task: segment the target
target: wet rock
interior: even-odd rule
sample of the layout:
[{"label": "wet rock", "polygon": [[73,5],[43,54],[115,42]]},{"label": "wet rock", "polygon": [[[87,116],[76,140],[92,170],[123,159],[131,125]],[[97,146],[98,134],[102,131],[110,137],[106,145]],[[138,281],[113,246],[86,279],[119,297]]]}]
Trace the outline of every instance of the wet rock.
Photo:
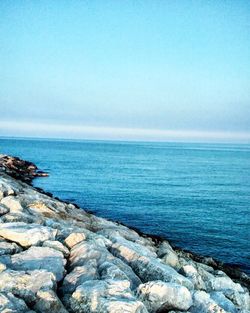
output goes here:
[{"label": "wet rock", "polygon": [[160,281],[153,281],[143,284],[138,287],[138,295],[140,300],[144,303],[147,308],[149,312],[155,312],[157,311],[166,312],[173,309],[185,311],[191,307],[192,303],[192,298],[191,294],[187,288],[179,285],[171,283],[167,283]]},{"label": "wet rock", "polygon": [[11,268],[18,271],[27,271],[39,269],[43,269],[53,273],[55,276],[57,281],[60,281],[64,277],[65,271],[64,267],[66,263],[62,253],[53,249],[46,247],[30,247],[29,249],[18,254],[13,255],[11,258]]},{"label": "wet rock", "polygon": [[0,226],[0,236],[1,236],[8,240],[13,241],[19,244],[24,247],[29,247],[33,245],[38,245],[47,240],[54,240],[56,235],[57,231],[48,227],[43,226],[36,224],[29,224],[21,222],[16,222],[18,223],[6,223]]}]

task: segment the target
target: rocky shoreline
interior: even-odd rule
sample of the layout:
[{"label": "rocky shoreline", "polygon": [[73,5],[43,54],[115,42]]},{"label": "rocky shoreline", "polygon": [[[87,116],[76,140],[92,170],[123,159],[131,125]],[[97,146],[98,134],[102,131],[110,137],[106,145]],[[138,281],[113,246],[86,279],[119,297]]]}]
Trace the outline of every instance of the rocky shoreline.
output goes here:
[{"label": "rocky shoreline", "polygon": [[31,186],[32,178],[39,176],[46,176],[46,173],[39,172],[34,164],[17,158],[0,155],[0,312],[46,312],[59,313],[74,312],[123,313],[172,312],[209,313],[240,312],[245,313],[250,312],[249,278],[246,274],[208,258],[201,257],[179,249],[175,249],[165,240],[144,235],[119,223],[112,222],[89,213],[73,204],[62,201]]}]

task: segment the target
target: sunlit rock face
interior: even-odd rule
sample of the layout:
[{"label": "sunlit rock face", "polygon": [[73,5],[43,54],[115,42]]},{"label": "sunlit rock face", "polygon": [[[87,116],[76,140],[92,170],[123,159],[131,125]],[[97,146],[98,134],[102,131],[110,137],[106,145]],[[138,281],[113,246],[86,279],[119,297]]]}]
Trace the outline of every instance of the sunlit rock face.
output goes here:
[{"label": "sunlit rock face", "polygon": [[[147,236],[143,236],[124,226],[95,216],[69,203],[65,203],[37,190],[25,183],[21,176],[28,177],[29,183],[35,169],[33,165],[4,156],[4,163],[2,167],[0,158],[0,312],[41,312],[64,313],[68,312],[91,313],[141,313],[186,312],[199,313],[250,312],[250,300],[249,293],[245,285],[235,281],[224,272],[213,267],[213,263],[210,258],[209,265],[195,261],[192,255],[175,249],[165,240],[157,241]],[[245,283],[249,279],[245,277]]]}]

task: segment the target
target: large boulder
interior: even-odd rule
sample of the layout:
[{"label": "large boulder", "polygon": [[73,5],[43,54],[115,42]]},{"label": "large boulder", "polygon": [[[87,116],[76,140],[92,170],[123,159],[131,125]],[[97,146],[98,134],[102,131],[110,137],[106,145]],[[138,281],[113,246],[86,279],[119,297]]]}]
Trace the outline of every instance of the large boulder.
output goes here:
[{"label": "large boulder", "polygon": [[210,296],[209,294],[203,291],[198,291],[194,293],[193,298],[193,305],[190,309],[190,312],[193,313],[227,313],[224,309],[217,304]]},{"label": "large boulder", "polygon": [[192,303],[192,297],[190,291],[186,287],[182,286],[172,283],[168,283],[160,281],[153,281],[143,284],[138,287],[138,296],[141,301],[145,304],[149,312],[154,312],[159,311],[166,312],[172,309],[176,310],[187,311],[191,307]]},{"label": "large boulder", "polygon": [[8,240],[13,241],[19,244],[24,247],[29,247],[33,245],[38,245],[47,240],[54,240],[57,232],[57,230],[44,226],[37,224],[29,224],[21,222],[17,222],[15,223],[9,223],[1,224],[0,227],[0,236],[1,236]]},{"label": "large boulder", "polygon": [[23,207],[20,201],[17,197],[11,195],[11,196],[4,197],[1,201],[1,205],[2,204],[9,209],[10,212],[14,213],[14,212],[18,213],[23,211]]},{"label": "large boulder", "polygon": [[30,247],[29,249],[18,254],[13,255],[11,258],[11,268],[18,271],[27,271],[39,269],[43,269],[53,273],[55,276],[57,281],[60,281],[64,277],[65,271],[64,267],[66,263],[62,253],[51,248],[45,247]]},{"label": "large boulder", "polygon": [[176,270],[157,259],[154,253],[143,247],[135,243],[123,239],[118,241],[112,245],[111,250],[114,255],[120,258],[130,266],[143,282],[146,282],[156,280],[161,280],[167,282],[171,282],[183,285],[190,289],[193,289],[193,285],[191,281],[178,273]]},{"label": "large boulder", "polygon": [[79,286],[76,290],[72,295],[70,302],[72,311],[78,313],[124,313],[122,312],[131,313],[146,313],[148,312],[143,303],[139,301],[133,296],[129,287],[130,283],[128,281],[96,280],[88,281]]},{"label": "large boulder", "polygon": [[56,287],[55,277],[53,274],[44,270],[35,270],[26,272],[22,271],[4,270],[0,275],[0,292],[9,292],[13,293],[16,297],[23,298],[27,303],[31,303],[36,301],[36,295],[39,290],[44,289],[52,289]]},{"label": "large boulder", "polygon": [[68,312],[65,308],[62,303],[53,290],[41,290],[37,292],[37,295],[36,302],[33,308],[34,308],[36,312],[41,313],[49,312],[52,313],[68,313]]}]

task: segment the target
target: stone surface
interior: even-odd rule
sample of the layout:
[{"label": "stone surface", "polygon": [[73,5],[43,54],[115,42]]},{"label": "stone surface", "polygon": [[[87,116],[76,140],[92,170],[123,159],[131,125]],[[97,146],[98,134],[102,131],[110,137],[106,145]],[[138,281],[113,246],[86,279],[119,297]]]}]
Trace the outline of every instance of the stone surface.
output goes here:
[{"label": "stone surface", "polygon": [[143,284],[138,287],[138,295],[140,300],[144,303],[147,308],[149,312],[164,311],[164,312],[173,309],[184,311],[186,311],[191,307],[192,303],[192,298],[191,294],[187,288],[179,285],[171,283],[167,283],[160,281],[153,281]]},{"label": "stone surface", "polygon": [[72,296],[71,303],[71,309],[75,312],[86,312],[93,313],[91,312],[106,313],[120,313],[124,312],[129,313],[146,313],[147,311],[143,303],[136,299],[132,294],[129,288],[129,281],[101,281],[88,281],[84,283],[76,289]]},{"label": "stone surface", "polygon": [[35,224],[29,224],[21,222],[16,222],[18,223],[6,223],[0,226],[0,235],[8,240],[14,241],[24,247],[29,247],[33,245],[37,245],[42,243],[44,241],[54,239],[57,232],[55,229],[51,229],[51,228]]},{"label": "stone surface", "polygon": [[82,241],[86,239],[86,237],[84,233],[74,233],[70,234],[65,240],[65,243],[68,248],[70,249],[77,244]]},{"label": "stone surface", "polygon": [[0,312],[5,313],[28,313],[29,310],[26,304],[23,300],[16,297],[12,294],[9,292],[7,293],[0,293]]},{"label": "stone surface", "polygon": [[62,303],[59,299],[56,294],[53,290],[39,290],[37,293],[36,302],[33,308],[36,312],[43,313],[47,312],[54,313],[68,313],[68,312],[65,308]]},{"label": "stone surface", "polygon": [[27,271],[39,269],[43,269],[53,273],[59,282],[64,277],[66,260],[64,258],[62,253],[51,248],[45,247],[31,247],[25,251],[18,254],[11,256],[11,268],[18,271]]},{"label": "stone surface", "polygon": [[55,276],[51,273],[44,270],[24,271],[19,271],[7,270],[0,273],[0,292],[10,292],[16,296],[24,299],[28,303],[33,303],[37,298],[36,294],[39,290],[44,289],[53,289],[56,285]]}]

